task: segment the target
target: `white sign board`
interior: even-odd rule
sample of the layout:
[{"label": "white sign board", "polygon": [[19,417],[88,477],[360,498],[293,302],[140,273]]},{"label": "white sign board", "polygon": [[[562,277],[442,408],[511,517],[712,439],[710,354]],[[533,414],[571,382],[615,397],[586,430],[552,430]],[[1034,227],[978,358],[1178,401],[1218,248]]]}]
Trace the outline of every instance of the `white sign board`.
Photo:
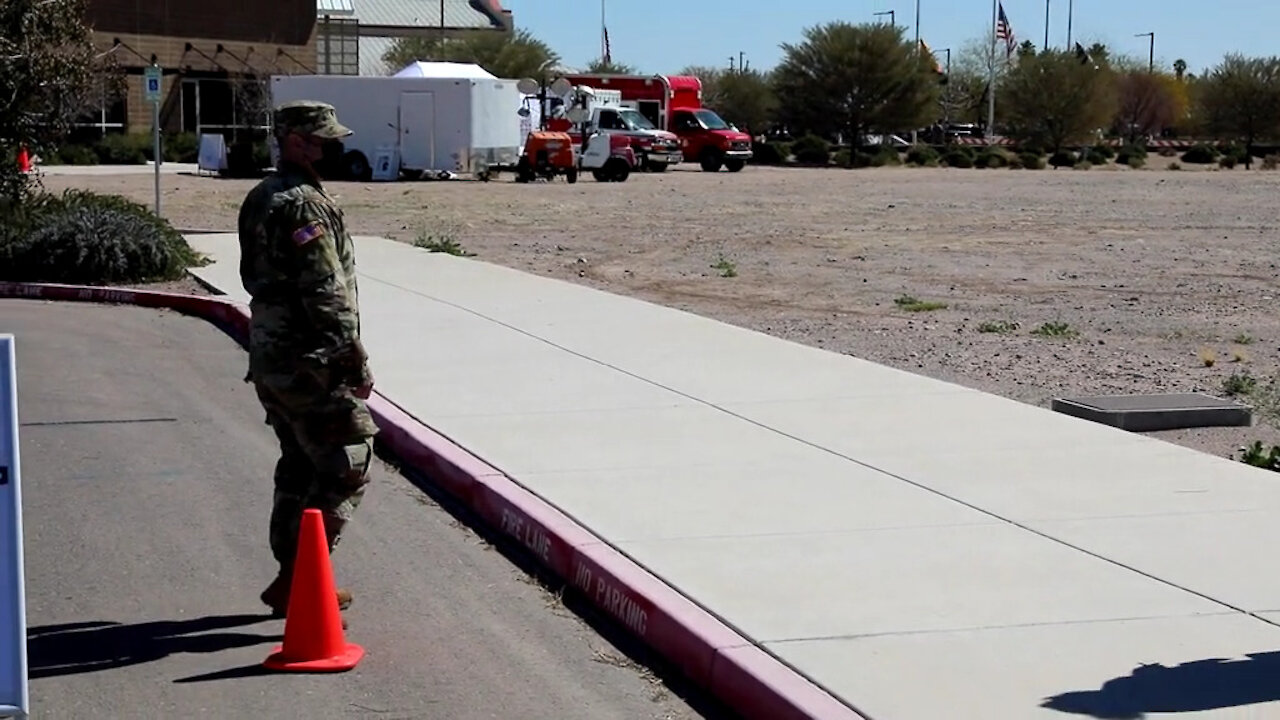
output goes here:
[{"label": "white sign board", "polygon": [[14,335],[4,333],[0,338],[0,717],[26,718],[28,714],[28,685],[23,538],[20,486],[16,368]]},{"label": "white sign board", "polygon": [[203,171],[217,172],[227,169],[226,147],[224,135],[217,133],[205,133],[200,136],[198,159],[198,172]]},{"label": "white sign board", "polygon": [[161,96],[161,71],[159,67],[155,66],[150,66],[145,69],[144,91],[144,95],[147,102],[158,103]]}]

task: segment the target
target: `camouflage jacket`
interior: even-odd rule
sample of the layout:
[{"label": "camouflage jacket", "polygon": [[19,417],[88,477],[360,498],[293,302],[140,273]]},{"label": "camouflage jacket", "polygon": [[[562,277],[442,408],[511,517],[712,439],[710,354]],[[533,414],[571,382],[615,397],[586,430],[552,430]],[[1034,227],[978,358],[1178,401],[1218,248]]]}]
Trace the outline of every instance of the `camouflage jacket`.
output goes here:
[{"label": "camouflage jacket", "polygon": [[255,381],[297,386],[296,379],[300,371],[319,380],[323,392],[359,386],[371,380],[367,355],[360,338],[360,318],[353,243],[339,208],[317,181],[301,168],[285,166],[250,190],[240,209],[238,228],[241,253],[240,271],[243,287],[251,296],[249,377]]}]

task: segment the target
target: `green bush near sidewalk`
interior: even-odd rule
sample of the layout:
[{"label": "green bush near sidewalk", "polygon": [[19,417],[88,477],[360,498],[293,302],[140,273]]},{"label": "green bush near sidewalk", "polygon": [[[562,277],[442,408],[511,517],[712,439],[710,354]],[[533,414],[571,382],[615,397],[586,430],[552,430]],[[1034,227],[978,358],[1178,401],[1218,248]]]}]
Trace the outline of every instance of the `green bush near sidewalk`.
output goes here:
[{"label": "green bush near sidewalk", "polygon": [[81,190],[67,190],[61,196],[44,193],[30,195],[18,202],[0,202],[0,214],[12,219],[0,227],[0,280],[26,282],[52,282],[90,285],[155,282],[182,278],[187,268],[204,264],[204,260],[169,223],[144,206],[115,195],[103,195]]}]

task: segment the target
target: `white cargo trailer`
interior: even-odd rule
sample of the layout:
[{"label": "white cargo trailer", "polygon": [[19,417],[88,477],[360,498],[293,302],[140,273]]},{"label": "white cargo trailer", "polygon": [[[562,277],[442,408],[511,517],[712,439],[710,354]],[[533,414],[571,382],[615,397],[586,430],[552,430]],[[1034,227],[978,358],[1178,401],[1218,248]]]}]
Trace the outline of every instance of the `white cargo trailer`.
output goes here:
[{"label": "white cargo trailer", "polygon": [[351,177],[362,179],[396,179],[403,173],[410,176],[446,172],[483,175],[493,168],[514,167],[520,155],[520,97],[515,80],[470,78],[338,76],[334,75],[292,75],[272,77],[272,104],[300,100],[316,100],[333,104],[342,123],[354,131],[343,143],[343,166]]}]

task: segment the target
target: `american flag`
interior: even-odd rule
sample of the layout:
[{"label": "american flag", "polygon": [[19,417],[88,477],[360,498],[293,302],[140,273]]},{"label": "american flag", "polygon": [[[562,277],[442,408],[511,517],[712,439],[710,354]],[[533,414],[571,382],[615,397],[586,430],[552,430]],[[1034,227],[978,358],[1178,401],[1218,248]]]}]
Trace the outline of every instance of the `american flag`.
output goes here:
[{"label": "american flag", "polygon": [[1014,33],[1003,8],[1003,4],[999,3],[998,20],[995,30],[997,39],[1005,40],[1006,48],[1006,57],[1010,57],[1013,53],[1016,47],[1016,42]]}]

